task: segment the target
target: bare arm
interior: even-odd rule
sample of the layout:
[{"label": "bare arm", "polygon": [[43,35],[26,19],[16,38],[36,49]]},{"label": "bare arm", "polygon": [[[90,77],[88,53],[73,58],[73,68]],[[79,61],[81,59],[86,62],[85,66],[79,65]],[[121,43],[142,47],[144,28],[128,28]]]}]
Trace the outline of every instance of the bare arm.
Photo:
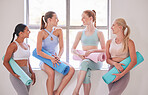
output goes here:
[{"label": "bare arm", "polygon": [[[30,57],[28,60],[29,70],[32,75],[34,73],[31,67],[30,62]],[[28,46],[30,50],[30,46],[28,44]]]},{"label": "bare arm", "polygon": [[59,47],[60,49],[58,55],[61,59],[62,53],[63,55],[64,48],[63,35],[62,29],[58,29],[59,33]]},{"label": "bare arm", "polygon": [[82,32],[78,32],[73,45],[71,51],[73,54],[78,55],[80,55],[75,51],[77,50],[75,50],[81,38]]},{"label": "bare arm", "polygon": [[52,59],[54,58],[50,56],[43,52],[42,51],[42,43],[43,37],[44,35],[43,30],[39,32],[37,38],[37,54],[44,58],[48,59]]},{"label": "bare arm", "polygon": [[128,66],[122,73],[124,75],[130,71],[137,63],[137,59],[135,45],[134,43],[130,38],[128,44],[129,52],[131,60],[130,64]]},{"label": "bare arm", "polygon": [[113,81],[114,82],[118,80],[131,70],[137,63],[137,59],[136,54],[134,42],[131,40],[128,41],[128,46],[130,55],[131,61],[127,68],[122,72],[118,74],[112,74],[117,76],[116,77]]},{"label": "bare arm", "polygon": [[6,53],[5,54],[5,55],[4,59],[3,64],[6,68],[12,75],[17,76],[13,71],[9,63],[10,58],[11,58],[13,53],[14,53],[17,48],[17,46],[14,42],[12,43],[8,46]]},{"label": "bare arm", "polygon": [[31,76],[32,81],[33,79],[33,84],[31,85],[34,85],[36,81],[35,73],[33,71],[30,64],[30,59],[28,59],[29,70],[32,75]]},{"label": "bare arm", "polygon": [[112,60],[111,61],[111,56],[109,52],[110,44],[112,40],[108,40],[106,44],[106,55],[107,57],[106,62],[111,65],[113,65],[118,64],[118,63]]}]

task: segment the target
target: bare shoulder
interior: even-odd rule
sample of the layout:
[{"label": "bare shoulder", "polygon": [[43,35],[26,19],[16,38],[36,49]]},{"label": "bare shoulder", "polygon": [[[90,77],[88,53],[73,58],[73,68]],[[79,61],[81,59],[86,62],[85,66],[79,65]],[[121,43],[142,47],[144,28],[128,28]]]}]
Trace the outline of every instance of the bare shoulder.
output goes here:
[{"label": "bare shoulder", "polygon": [[111,43],[112,39],[109,39],[106,44],[110,45],[109,44]]},{"label": "bare shoulder", "polygon": [[102,31],[97,31],[97,34],[99,38],[103,36],[104,36]]},{"label": "bare shoulder", "polygon": [[81,38],[83,31],[79,31],[77,34],[77,38]]},{"label": "bare shoulder", "polygon": [[82,32],[84,31],[78,31],[77,35],[78,33],[78,35],[82,35]]},{"label": "bare shoulder", "polygon": [[62,32],[63,34],[63,32],[61,27],[57,27],[53,30],[56,31],[61,34]]},{"label": "bare shoulder", "polygon": [[43,30],[41,30],[38,32],[38,36],[43,36],[45,34],[45,30],[41,29]]},{"label": "bare shoulder", "polygon": [[14,50],[17,49],[17,46],[15,42],[13,42],[9,44],[8,49]]},{"label": "bare shoulder", "polygon": [[133,40],[131,39],[128,40],[128,45],[130,46],[134,46],[135,45]]},{"label": "bare shoulder", "polygon": [[103,34],[103,32],[98,30],[97,33],[98,34]]}]

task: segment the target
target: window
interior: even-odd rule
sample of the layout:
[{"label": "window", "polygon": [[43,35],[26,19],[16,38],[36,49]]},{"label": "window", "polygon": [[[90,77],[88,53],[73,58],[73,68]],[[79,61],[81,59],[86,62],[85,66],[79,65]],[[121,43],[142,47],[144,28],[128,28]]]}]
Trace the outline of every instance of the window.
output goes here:
[{"label": "window", "polygon": [[[103,33],[105,37],[105,41],[107,41],[109,37],[108,25],[109,19],[109,15],[108,17],[109,11],[108,12],[109,4],[109,0],[26,0],[26,22],[29,27],[31,31],[29,39],[27,41],[30,45],[31,49],[31,53],[36,47],[37,36],[40,26],[41,16],[45,14],[48,11],[55,11],[59,19],[58,27],[62,27],[64,36],[64,50],[65,48],[63,55],[61,59],[62,61],[66,61],[76,68],[80,67],[79,66],[79,62],[72,59],[71,48],[76,36],[77,32],[85,28],[82,26],[81,15],[84,10],[95,10],[96,12],[96,24],[98,29],[103,32]],[[32,67],[35,68],[39,68],[39,60],[31,56],[30,61]],[[108,66],[104,61],[104,65],[103,68],[108,68]],[[80,49],[81,49],[81,44],[80,42],[77,48]]]}]

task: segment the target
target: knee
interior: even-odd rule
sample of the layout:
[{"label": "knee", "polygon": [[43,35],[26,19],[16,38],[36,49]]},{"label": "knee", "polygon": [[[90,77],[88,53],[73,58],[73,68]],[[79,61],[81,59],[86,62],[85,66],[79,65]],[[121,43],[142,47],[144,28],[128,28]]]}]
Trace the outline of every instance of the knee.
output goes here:
[{"label": "knee", "polygon": [[55,72],[56,71],[52,70],[48,72],[47,71],[48,78],[54,78],[55,74]]},{"label": "knee", "polygon": [[70,67],[70,70],[69,72],[72,76],[75,72],[75,69],[72,67]]},{"label": "knee", "polygon": [[80,69],[83,70],[87,71],[87,70],[89,66],[89,61],[83,61],[80,65]]},{"label": "knee", "polygon": [[83,82],[85,84],[89,84],[90,82],[90,74],[86,74],[85,78]]}]

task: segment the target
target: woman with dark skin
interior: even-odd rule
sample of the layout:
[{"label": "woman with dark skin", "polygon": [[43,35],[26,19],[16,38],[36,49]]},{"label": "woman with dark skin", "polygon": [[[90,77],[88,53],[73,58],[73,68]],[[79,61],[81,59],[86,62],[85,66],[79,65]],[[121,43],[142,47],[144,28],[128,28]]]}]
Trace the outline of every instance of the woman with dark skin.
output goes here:
[{"label": "woman with dark skin", "polygon": [[[15,61],[24,71],[28,76],[31,76],[31,78],[33,81],[33,85],[34,85],[36,81],[35,74],[31,68],[29,59],[30,55],[30,46],[28,44],[24,43],[24,39],[29,37],[30,32],[27,26],[23,24],[18,24],[15,28],[15,32],[13,33],[13,37],[11,42],[8,47],[5,55],[3,64],[10,73],[10,80],[18,95],[29,95],[29,90],[30,86],[26,86],[20,79],[19,76],[20,78],[20,76],[13,72],[13,71],[9,63],[10,58],[12,57]],[[13,41],[15,37],[16,34],[17,36],[17,37],[15,41],[13,43]]]}]

